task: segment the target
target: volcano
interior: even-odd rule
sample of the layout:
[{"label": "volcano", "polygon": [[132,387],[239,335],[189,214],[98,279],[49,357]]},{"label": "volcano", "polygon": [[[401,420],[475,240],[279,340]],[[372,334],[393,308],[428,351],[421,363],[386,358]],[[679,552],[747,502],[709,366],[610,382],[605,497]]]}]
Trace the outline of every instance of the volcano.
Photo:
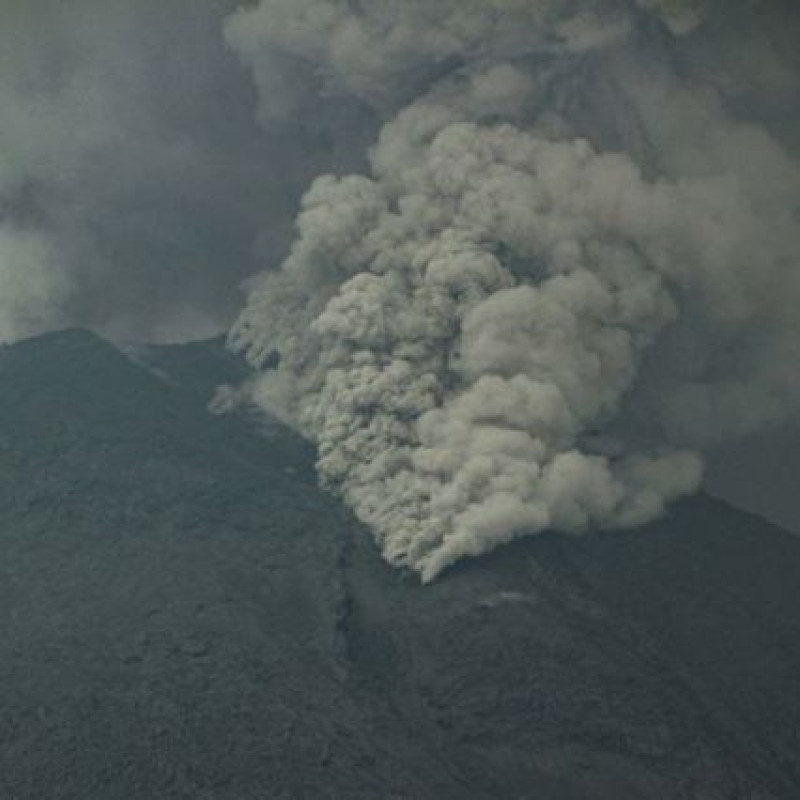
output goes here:
[{"label": "volcano", "polygon": [[800,798],[800,539],[705,494],[683,501],[665,518],[636,531],[575,539],[549,534],[517,541],[487,556],[457,563],[430,586],[382,562],[372,538],[337,501],[316,487],[313,448],[278,423],[257,428],[243,415],[213,416],[206,408],[211,386],[241,374],[219,343],[147,350],[132,357],[86,331],[70,329],[0,349],[0,571],[0,796],[15,800],[46,798],[260,800],[264,798],[460,798],[763,800]]}]

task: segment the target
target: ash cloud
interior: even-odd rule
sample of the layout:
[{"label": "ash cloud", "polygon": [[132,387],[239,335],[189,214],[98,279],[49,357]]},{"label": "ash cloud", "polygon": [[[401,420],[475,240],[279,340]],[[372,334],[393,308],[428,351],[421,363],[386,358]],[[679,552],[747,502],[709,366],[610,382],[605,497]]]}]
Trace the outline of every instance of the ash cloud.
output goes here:
[{"label": "ash cloud", "polygon": [[341,494],[374,532],[389,562],[417,570],[427,582],[460,557],[483,553],[512,538],[553,528],[571,534],[641,524],[699,485],[704,449],[797,416],[800,171],[796,149],[798,65],[788,32],[800,32],[796,11],[781,2],[728,2],[461,0],[347,3],[330,0],[262,0],[227,18],[226,42],[253,71],[262,122],[271,126],[313,107],[364,109],[382,124],[361,174],[319,176],[305,196],[293,248],[281,267],[250,282],[248,304],[231,331],[231,341],[262,371],[250,386],[254,400],[281,414],[317,443],[322,482]]},{"label": "ash cloud", "polygon": [[[277,259],[284,252],[300,195],[314,173],[348,163],[325,127],[296,116],[280,128],[264,131],[253,117],[255,94],[249,74],[223,42],[222,21],[237,5],[235,1],[83,0],[59,4],[43,0],[5,0],[0,31],[0,337],[4,342],[63,325],[89,326],[117,338],[182,339],[225,330],[241,305],[240,281],[258,269],[259,259]],[[270,225],[254,250],[254,241],[267,220]]]},{"label": "ash cloud", "polygon": [[699,484],[704,454],[797,420],[799,404],[800,161],[800,21],[794,5],[780,0],[404,0],[263,0],[259,2],[80,0],[67,4],[9,0],[0,30],[0,342],[63,325],[87,325],[119,339],[181,339],[219,331],[237,316],[242,278],[269,267],[246,284],[247,302],[229,336],[256,368],[249,395],[318,443],[320,478],[371,526],[387,558],[430,579],[459,557],[483,553],[512,538],[552,528],[572,534],[641,524]]}]

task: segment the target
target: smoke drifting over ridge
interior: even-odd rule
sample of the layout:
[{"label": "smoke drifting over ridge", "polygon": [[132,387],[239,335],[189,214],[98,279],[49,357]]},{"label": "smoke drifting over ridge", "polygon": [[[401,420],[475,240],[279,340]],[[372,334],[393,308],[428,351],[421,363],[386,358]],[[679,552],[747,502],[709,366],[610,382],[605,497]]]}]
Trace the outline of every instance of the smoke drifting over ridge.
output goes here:
[{"label": "smoke drifting over ridge", "polygon": [[798,65],[786,31],[799,31],[796,15],[781,3],[479,0],[374,0],[358,4],[321,0],[264,0],[229,17],[226,40],[254,71],[262,120],[271,125],[324,97],[362,104],[384,121],[365,175],[320,176],[304,198],[295,245],[282,267],[251,282],[248,305],[231,332],[231,342],[264,371],[252,384],[253,397],[297,426],[319,444],[319,474],[374,531],[389,562],[414,568],[428,581],[459,557],[486,552],[506,540],[552,528],[571,533],[641,524],[700,483],[702,448],[795,416],[799,407],[797,302],[800,298],[800,170],[796,153]]},{"label": "smoke drifting over ridge", "polygon": [[[550,526],[570,532],[636,524],[697,484],[702,452],[798,418],[800,138],[800,21],[794,4],[780,0],[268,0],[246,4],[233,0],[73,0],[7,0],[0,25],[0,343],[63,325],[86,325],[118,338],[171,339],[205,335],[225,328],[240,308],[239,282],[265,264],[272,270],[248,284],[249,300],[230,337],[258,369],[251,394],[319,443],[321,476],[373,527],[389,559],[431,577],[453,559]],[[320,175],[305,197],[291,253],[291,228],[302,193]]]}]

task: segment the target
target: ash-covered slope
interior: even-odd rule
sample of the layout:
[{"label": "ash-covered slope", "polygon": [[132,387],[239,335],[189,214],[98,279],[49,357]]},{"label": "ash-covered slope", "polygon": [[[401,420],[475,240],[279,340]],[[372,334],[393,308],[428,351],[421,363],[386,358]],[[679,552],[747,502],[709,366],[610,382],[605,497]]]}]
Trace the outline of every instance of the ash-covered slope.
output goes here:
[{"label": "ash-covered slope", "polygon": [[800,540],[703,496],[678,506],[671,517],[640,532],[578,540],[547,536],[518,542],[482,559],[456,566],[430,587],[382,563],[369,536],[313,484],[312,452],[290,432],[274,428],[269,438],[256,437],[241,419],[210,417],[197,390],[209,382],[195,374],[188,388],[162,379],[89,334],[72,330],[0,350],[0,796],[11,798],[415,798],[658,799],[797,798],[800,788]]}]

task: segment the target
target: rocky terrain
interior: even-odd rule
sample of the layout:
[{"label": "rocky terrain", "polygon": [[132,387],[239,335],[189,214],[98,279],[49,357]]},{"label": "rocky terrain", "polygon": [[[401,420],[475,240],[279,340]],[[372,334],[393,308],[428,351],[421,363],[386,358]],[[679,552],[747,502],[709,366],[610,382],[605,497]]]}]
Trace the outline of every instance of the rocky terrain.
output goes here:
[{"label": "rocky terrain", "polygon": [[547,535],[517,542],[489,556],[455,566],[429,587],[381,562],[369,534],[315,484],[312,450],[293,433],[276,425],[257,435],[243,417],[214,417],[205,410],[209,387],[240,374],[218,344],[126,355],[87,332],[65,331],[0,349],[0,798],[260,800],[264,798],[626,800],[797,800],[800,791],[800,538],[704,495],[685,502],[644,531],[576,539]]}]

